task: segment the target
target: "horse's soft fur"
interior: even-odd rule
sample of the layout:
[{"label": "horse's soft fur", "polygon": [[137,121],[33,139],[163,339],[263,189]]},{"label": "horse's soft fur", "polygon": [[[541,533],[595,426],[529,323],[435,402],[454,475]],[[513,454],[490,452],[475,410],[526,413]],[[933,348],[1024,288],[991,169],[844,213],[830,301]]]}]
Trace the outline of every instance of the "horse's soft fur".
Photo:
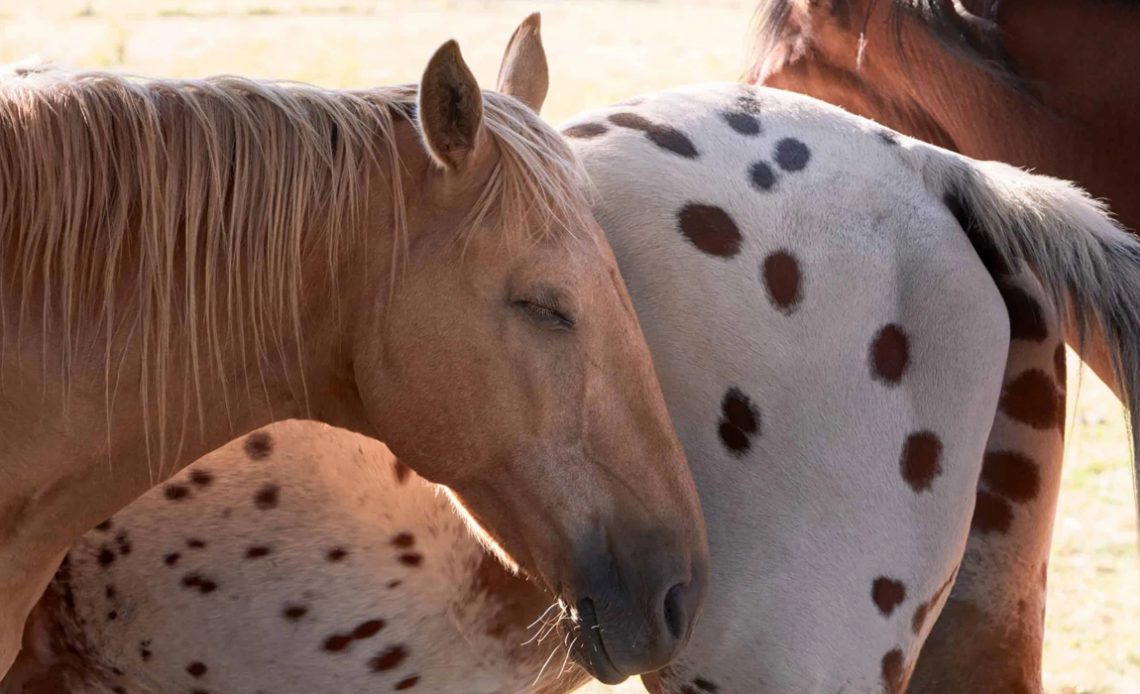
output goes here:
[{"label": "horse's soft fur", "polygon": [[570,691],[586,677],[567,657],[565,644],[545,627],[554,621],[549,598],[539,587],[509,573],[474,540],[444,494],[399,463],[380,442],[312,422],[287,421],[257,431],[205,457],[100,526],[75,545],[32,620],[25,653],[0,690],[6,694],[161,692],[182,688],[221,692],[313,692],[416,691],[477,693]]},{"label": "horse's soft fur", "polygon": [[[397,226],[380,241],[402,251],[407,244],[405,198],[393,132],[393,119],[415,117],[417,92],[414,85],[348,92],[227,77],[191,81],[139,80],[107,73],[66,73],[54,69],[21,67],[0,82],[0,217],[1,281],[20,292],[19,316],[0,315],[0,335],[20,330],[31,320],[45,331],[57,326],[65,333],[62,372],[70,373],[73,352],[90,349],[92,336],[105,335],[106,398],[112,398],[116,387],[114,336],[134,332],[144,336],[143,408],[163,413],[170,404],[165,389],[170,378],[227,378],[219,364],[224,343],[251,333],[255,349],[265,356],[289,343],[299,350],[303,339],[300,300],[304,258],[325,254],[334,273],[340,245],[357,241],[369,196],[362,170],[387,171]],[[491,91],[484,93],[486,123],[501,155],[462,228],[471,229],[490,221],[510,244],[523,235],[582,228],[582,207],[576,203],[583,180],[577,163],[551,131],[533,127],[536,115],[513,99]],[[550,220],[545,228],[523,222],[532,219]],[[182,364],[171,364],[171,354],[189,357]],[[167,442],[165,431],[159,431],[157,445]]]},{"label": "horse's soft fur", "polygon": [[[1016,618],[1000,625],[1007,640],[978,658],[986,665],[962,676],[1006,692],[1039,690],[1037,664],[1000,648],[1041,636],[1041,569],[1049,545],[1035,531],[1055,507],[1064,407],[1059,306],[1085,304],[1087,315],[1118,315],[1129,287],[1102,276],[1133,277],[1137,245],[1072,186],[1000,165],[975,162],[914,141],[819,102],[781,91],[729,85],[705,85],[655,94],[576,117],[564,130],[595,184],[595,206],[627,278],[677,427],[690,456],[708,518],[715,565],[713,598],[677,663],[648,680],[653,692],[901,692],[944,605],[982,621],[975,598],[947,602],[951,586],[999,563],[1032,562],[1031,580],[1010,586]],[[57,587],[70,586],[80,607],[47,606],[42,624],[65,623],[74,612],[90,616],[80,633],[91,648],[81,661],[107,684],[151,677],[133,651],[132,639],[159,628],[183,651],[205,652],[223,690],[258,679],[235,664],[223,643],[179,636],[255,618],[273,623],[273,612],[186,610],[183,586],[153,559],[152,547],[177,547],[184,534],[254,536],[292,548],[305,538],[342,532],[333,519],[302,504],[273,510],[288,519],[266,538],[253,512],[218,522],[227,502],[189,480],[194,498],[181,507],[155,493],[129,515],[89,534]],[[403,611],[405,598],[384,588],[405,569],[374,563],[330,567],[315,551],[280,574],[263,567],[248,576],[215,552],[196,569],[224,576],[214,597],[255,593],[270,606],[283,601],[327,572],[348,572],[380,615]],[[95,556],[125,524],[150,528],[147,550],[114,559],[117,604],[142,605],[138,621],[101,619],[104,574]],[[514,691],[520,664],[547,657],[554,647],[512,650],[515,642],[480,639],[493,666],[477,670],[491,689]],[[335,689],[337,672],[303,640],[276,642],[275,657],[308,664],[305,689]],[[304,438],[297,427],[292,445],[309,456],[345,446],[326,431]],[[429,675],[426,656],[419,674],[443,691],[469,691],[461,676],[443,668]],[[224,494],[256,503],[258,477],[243,475]],[[368,531],[381,538],[425,529],[370,518]],[[471,582],[474,562],[458,567],[455,586]],[[985,554],[958,568],[967,545]],[[333,466],[308,469],[317,487]],[[1136,355],[1122,347],[1123,366],[1135,372]],[[448,601],[434,603],[439,629]],[[155,523],[175,511],[186,523]],[[154,592],[123,592],[126,581]],[[362,487],[376,484],[356,467]],[[516,629],[531,617],[514,614]]]},{"label": "horse's soft fur", "polygon": [[71,542],[151,487],[236,436],[286,418],[312,418],[383,440],[410,468],[451,488],[474,519],[533,577],[580,611],[563,626],[583,639],[575,654],[597,676],[612,680],[663,666],[685,642],[707,586],[707,547],[699,499],[665,406],[645,342],[604,234],[591,216],[580,167],[559,135],[537,117],[548,79],[537,14],[523,21],[506,48],[498,93],[481,90],[454,40],[441,45],[427,62],[419,85],[348,93],[227,78],[191,82],[143,81],[101,74],[72,76],[25,67],[0,82],[0,476],[0,673],[10,667],[25,619]]},{"label": "horse's soft fur", "polygon": [[[774,90],[724,86],[680,89],[574,118],[568,129],[597,188],[596,215],[609,234],[639,311],[672,413],[692,462],[709,523],[715,577],[712,600],[688,650],[650,689],[677,693],[709,681],[725,691],[904,691],[920,648],[945,600],[965,545],[990,548],[991,565],[971,554],[970,578],[995,566],[1031,562],[1032,584],[1018,580],[1009,587],[1018,616],[992,628],[1025,641],[1041,638],[1041,570],[1047,551],[1034,530],[1053,508],[1063,412],[1063,369],[1053,369],[1061,310],[1107,334],[1130,402],[1136,402],[1140,363],[1140,247],[1097,203],[1068,183],[966,158],[909,139],[814,100]],[[914,495],[897,494],[892,477],[915,462],[914,449],[900,444],[915,429],[936,433],[939,477]],[[877,362],[875,331],[889,321],[906,330],[909,359],[896,391],[866,378]],[[1001,691],[1040,688],[1035,662],[1016,660],[998,674]],[[719,207],[734,222],[696,226],[682,211],[694,203]],[[685,159],[657,148],[666,132],[686,138],[696,155]],[[748,396],[755,414],[742,417],[740,399],[727,385]],[[966,682],[973,672],[948,672],[947,682]],[[983,609],[972,593],[955,607]]]},{"label": "horse's soft fur", "polygon": [[[908,16],[918,19],[929,33],[946,51],[972,66],[991,74],[1008,86],[1021,92],[1031,92],[1032,86],[1023,80],[1003,44],[997,18],[1002,0],[977,0],[969,5],[973,12],[960,0],[882,0],[889,7],[894,49],[902,54],[908,49],[902,20]],[[764,63],[777,48],[796,12],[806,11],[805,0],[760,0],[753,15],[749,52],[751,63],[746,68],[745,79],[755,81],[762,75]],[[829,12],[843,25],[861,31],[865,26],[869,14],[878,0],[873,0],[867,8],[861,8],[852,0],[830,0]],[[1139,0],[1092,0],[1139,8]]]},{"label": "horse's soft fur", "polygon": [[[821,98],[912,136],[979,159],[1002,161],[1075,182],[1106,203],[1127,229],[1140,230],[1140,197],[1135,194],[1140,174],[1140,133],[1135,116],[1140,106],[1133,66],[1140,60],[1140,4],[1132,0],[954,0],[764,0],[756,9],[747,79]],[[915,684],[930,690],[965,689],[981,655],[1002,652],[1004,664],[1039,662],[1043,645],[1040,636],[1008,640],[1006,625],[1021,621],[1022,585],[1043,583],[1038,577],[1042,546],[1049,543],[1052,525],[1049,513],[1038,513],[1035,528],[1019,528],[1001,543],[973,537],[948,612],[970,605],[940,624],[928,642]],[[1134,385],[1123,381],[1113,356],[1118,338],[1065,316],[1065,335],[1082,359],[1126,402],[1135,398]],[[1121,277],[1104,276],[1103,285],[1125,289],[1134,282],[1127,265],[1114,263],[1098,272],[1124,270]],[[1056,467],[1048,465],[1042,488],[1056,481]]]}]

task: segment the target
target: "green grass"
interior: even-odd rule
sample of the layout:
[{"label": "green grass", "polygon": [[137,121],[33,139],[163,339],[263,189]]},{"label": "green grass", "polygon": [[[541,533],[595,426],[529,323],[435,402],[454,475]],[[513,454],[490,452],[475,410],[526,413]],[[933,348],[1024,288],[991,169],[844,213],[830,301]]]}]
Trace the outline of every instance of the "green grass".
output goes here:
[{"label": "green grass", "polygon": [[[307,81],[333,87],[365,86],[415,81],[433,50],[447,38],[457,38],[470,65],[486,86],[492,84],[506,39],[522,16],[536,9],[543,11],[543,32],[551,63],[551,88],[544,115],[555,123],[582,109],[610,103],[637,93],[690,82],[736,79],[739,73],[752,0],[728,0],[683,4],[674,1],[584,0],[539,3],[504,0],[347,1],[341,0],[44,0],[34,3],[0,0],[0,62],[36,54],[77,67],[110,67],[155,76],[199,76],[221,72]],[[1118,402],[1090,375],[1085,376],[1070,438],[1050,567],[1045,666],[1048,691],[1130,694],[1140,683],[1140,568],[1127,446]],[[613,690],[595,685],[589,692],[640,692],[635,682]]]}]

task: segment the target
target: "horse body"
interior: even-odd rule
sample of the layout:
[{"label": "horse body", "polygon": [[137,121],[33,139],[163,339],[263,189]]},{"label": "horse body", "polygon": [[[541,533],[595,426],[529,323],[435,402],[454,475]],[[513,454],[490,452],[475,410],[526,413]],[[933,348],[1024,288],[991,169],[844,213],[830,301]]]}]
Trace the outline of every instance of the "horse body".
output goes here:
[{"label": "horse body", "polygon": [[[1134,279],[1134,244],[1068,185],[998,165],[974,163],[907,139],[806,97],[736,85],[711,85],[651,95],[574,119],[565,130],[595,183],[594,203],[628,282],[674,419],[701,489],[715,565],[713,597],[679,661],[646,682],[654,691],[901,691],[946,599],[966,547],[991,547],[993,557],[1052,512],[1057,475],[1044,458],[1060,445],[1063,381],[1058,370],[1057,272],[1071,281],[1074,308],[1093,302],[1109,317],[1131,309],[1108,299],[1123,287],[1100,285],[1086,263]],[[209,562],[194,565],[205,576],[221,572],[217,595],[258,595],[260,619],[285,624],[277,609],[321,575],[351,578],[354,596],[371,610],[358,619],[388,619],[411,602],[463,639],[468,627],[450,623],[449,607],[483,563],[457,562],[451,591],[399,592],[386,587],[395,579],[408,591],[407,567],[391,563],[390,538],[426,533],[398,519],[351,517],[341,522],[368,526],[352,544],[380,546],[373,562],[332,564],[296,537],[335,538],[345,532],[333,515],[283,503],[274,513],[294,516],[267,538],[254,522],[258,477],[221,477],[200,493],[189,478],[195,506],[175,504],[156,492],[127,520],[113,517],[111,527],[154,528],[150,551],[114,561],[117,604],[145,605],[144,631],[106,617],[106,574],[96,558],[114,534],[92,530],[57,585],[77,602],[47,608],[36,624],[65,624],[84,614],[85,660],[120,669],[128,682],[148,680],[135,643],[157,628],[207,634],[207,628],[237,629],[246,617],[240,609],[187,611],[183,601],[199,597],[156,559],[160,551],[178,551],[188,537],[230,535],[291,549],[286,571],[237,559],[240,548],[224,538]],[[523,672],[551,657],[555,673],[563,651],[513,638],[475,640],[498,654],[498,691],[515,691]],[[318,663],[304,689],[337,689],[332,659],[315,646],[313,631],[286,626],[288,635],[271,658]],[[1033,582],[1011,589],[1022,620],[1009,623],[1010,633],[1036,639],[1040,629],[1039,572],[1048,544],[1035,546]],[[212,677],[240,676],[222,646],[172,634],[164,638],[164,652],[206,652]],[[330,432],[292,440],[305,457],[338,446]],[[313,464],[297,474],[298,485],[323,487],[334,466]],[[538,599],[509,614],[516,633],[540,615]],[[440,690],[468,691],[449,669],[432,674]],[[248,511],[221,521],[227,498],[240,500]],[[364,477],[347,486],[396,485],[394,477]],[[1032,672],[1021,672],[998,686],[1033,686]],[[319,626],[346,634],[353,620],[341,618]],[[417,673],[426,678],[433,662],[427,647]],[[41,663],[59,659],[58,649],[39,648]],[[527,586],[507,576],[500,595]],[[153,522],[173,511],[182,514],[177,525]],[[352,657],[363,658],[382,645],[370,642]],[[425,558],[424,569],[446,564]],[[493,678],[495,667],[474,670]]]},{"label": "horse body", "polygon": [[[1078,182],[1096,196],[1108,200],[1115,215],[1134,232],[1140,228],[1140,198],[1135,194],[1140,177],[1140,138],[1134,116],[1140,104],[1132,67],[1140,57],[1134,37],[1140,29],[1140,6],[1128,0],[1077,2],[978,1],[955,5],[911,1],[806,3],[782,0],[762,3],[758,9],[754,60],[748,78],[819,97],[919,138],[979,158],[1001,160]],[[1041,631],[1021,627],[1044,601],[1044,571],[1061,468],[1062,448],[1057,441],[1027,439],[1027,433],[1008,430],[1014,449],[1025,450],[1036,464],[1040,494],[1032,514],[1016,514],[1008,533],[973,536],[947,610],[926,648],[914,683],[920,691],[990,691],[972,663],[991,662],[997,680],[1019,678],[1040,689]],[[1123,396],[1104,337],[1094,329],[1084,336],[1071,323],[1065,327],[1069,342],[1106,382]],[[992,443],[1004,428],[999,417]],[[1023,349],[1046,348],[1022,342]],[[1020,362],[1011,355],[1010,369]]]},{"label": "horse body", "polygon": [[[551,599],[538,586],[512,574],[479,544],[443,494],[417,476],[374,440],[313,422],[289,421],[253,433],[200,460],[95,529],[74,546],[29,627],[28,650],[5,684],[8,692],[82,692],[200,690],[209,691],[458,691],[489,694],[506,691],[567,691],[583,680],[582,670],[567,661],[560,635],[551,634],[539,644],[523,644],[539,633],[526,627],[542,616]],[[555,643],[560,647],[553,662],[541,668]]]},{"label": "horse body", "polygon": [[17,651],[23,623],[70,543],[153,486],[238,434],[286,417],[311,417],[383,439],[411,468],[450,487],[483,529],[574,610],[564,627],[583,637],[576,653],[596,675],[611,680],[662,666],[684,642],[704,592],[708,555],[698,498],[661,396],[649,355],[603,233],[590,216],[580,167],[559,137],[535,115],[548,86],[536,16],[515,32],[499,80],[512,94],[482,93],[452,41],[436,51],[418,87],[339,92],[226,78],[194,82],[136,81],[105,74],[62,75],[52,70],[18,71],[0,84],[0,383],[0,471],[8,482],[0,496],[0,672],[6,671]]},{"label": "horse body", "polygon": [[[602,133],[574,141],[597,189],[596,215],[611,238],[661,375],[663,388],[701,490],[713,555],[714,593],[691,643],[675,664],[647,682],[651,691],[786,691],[811,692],[900,690],[953,577],[966,539],[983,448],[993,419],[1009,336],[1005,308],[986,269],[950,211],[894,145],[867,124],[800,97],[730,85],[655,94],[638,103],[575,117],[566,134]],[[630,115],[688,138],[697,154],[688,161],[647,141],[643,132],[628,127]],[[686,222],[694,206],[721,226]],[[707,242],[717,233],[736,235],[721,251]]]}]

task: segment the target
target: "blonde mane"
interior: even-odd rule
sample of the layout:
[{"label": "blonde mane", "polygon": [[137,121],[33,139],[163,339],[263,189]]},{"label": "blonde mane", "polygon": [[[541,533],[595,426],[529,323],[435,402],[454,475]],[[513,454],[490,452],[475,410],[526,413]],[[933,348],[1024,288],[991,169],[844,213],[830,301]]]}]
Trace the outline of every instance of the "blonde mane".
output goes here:
[{"label": "blonde mane", "polygon": [[[417,89],[410,85],[348,92],[225,76],[193,81],[146,80],[98,72],[71,74],[48,68],[20,68],[0,75],[0,289],[18,302],[18,316],[7,315],[0,301],[0,342],[6,343],[30,318],[45,331],[60,331],[65,375],[81,350],[93,347],[82,336],[103,335],[108,414],[117,380],[112,344],[130,337],[141,342],[143,407],[159,415],[158,454],[164,460],[166,391],[175,367],[196,384],[201,417],[201,379],[209,374],[225,383],[222,345],[241,345],[249,329],[258,355],[302,340],[301,294],[303,261],[326,252],[331,269],[342,247],[363,231],[369,195],[381,188],[365,172],[379,171],[389,189],[395,222],[390,241],[399,252],[406,242],[406,213],[393,128],[397,119],[414,119]],[[492,224],[507,238],[576,227],[582,223],[584,173],[559,136],[516,100],[493,92],[484,92],[485,124],[501,155],[464,227]],[[186,349],[186,364],[170,366],[172,352]]]}]

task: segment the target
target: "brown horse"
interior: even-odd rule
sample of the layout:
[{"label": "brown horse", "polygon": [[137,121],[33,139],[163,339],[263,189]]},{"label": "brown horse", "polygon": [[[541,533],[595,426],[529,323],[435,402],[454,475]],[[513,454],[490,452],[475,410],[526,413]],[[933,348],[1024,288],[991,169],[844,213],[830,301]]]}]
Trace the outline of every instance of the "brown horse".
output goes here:
[{"label": "brown horse", "polygon": [[382,439],[411,469],[448,486],[508,554],[570,607],[580,632],[578,656],[592,673],[608,681],[659,668],[685,643],[707,582],[708,550],[698,496],[661,395],[648,351],[609,246],[589,213],[580,166],[557,134],[534,115],[547,90],[546,64],[534,16],[516,31],[503,61],[498,93],[482,92],[451,41],[433,55],[418,86],[343,92],[225,78],[180,82],[22,69],[0,81],[0,539],[0,674],[15,657],[24,621],[69,545],[85,531],[232,436],[290,416],[317,419]]},{"label": "brown horse", "polygon": [[[1135,0],[889,0],[765,0],[756,11],[748,80],[813,95],[916,137],[979,158],[1001,160],[1076,181],[1106,201],[1124,225],[1136,233],[1140,228],[1140,88],[1134,69],[1140,62],[1140,3]],[[1005,533],[971,536],[961,572],[947,606],[925,646],[912,686],[917,691],[990,691],[998,681],[1021,681],[1039,689],[1042,635],[1040,616],[1025,606],[1044,604],[1045,570],[1061,467],[1059,448],[1027,470],[1035,475],[1011,481],[1041,489],[1039,508],[1019,515]],[[1106,382],[1122,394],[1103,336],[1094,330],[1086,337],[1070,324],[1066,329],[1070,343]],[[994,513],[994,488],[983,481],[976,514]]]}]

